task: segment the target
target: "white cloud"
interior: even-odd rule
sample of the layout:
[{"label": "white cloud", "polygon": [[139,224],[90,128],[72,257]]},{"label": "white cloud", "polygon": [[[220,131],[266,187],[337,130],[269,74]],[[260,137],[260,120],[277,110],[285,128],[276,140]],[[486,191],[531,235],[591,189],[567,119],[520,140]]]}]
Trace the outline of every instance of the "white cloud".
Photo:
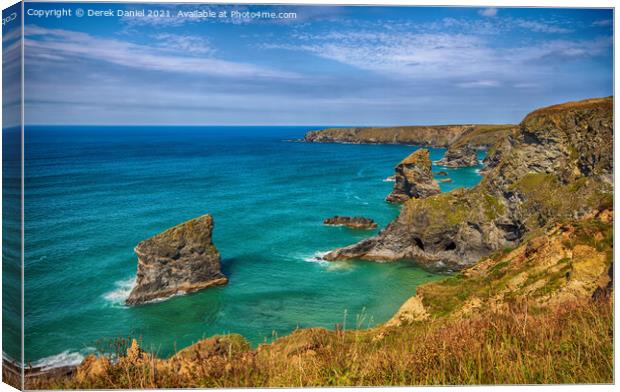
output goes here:
[{"label": "white cloud", "polygon": [[418,80],[423,79],[444,80],[451,79],[465,87],[494,87],[493,81],[498,80],[527,78],[534,73],[544,73],[548,65],[563,61],[595,57],[609,52],[612,43],[610,38],[586,40],[547,40],[532,44],[528,43],[515,47],[494,46],[493,41],[471,34],[426,33],[380,32],[373,30],[363,31],[340,31],[322,34],[314,34],[304,33],[293,36],[293,40],[283,44],[268,43],[263,45],[265,49],[274,48],[308,52],[320,57],[360,69],[380,73],[392,78],[403,78],[407,80]]},{"label": "white cloud", "polygon": [[186,53],[203,55],[206,54],[213,54],[216,50],[211,46],[208,38],[188,35],[181,35],[166,33],[159,33],[153,37],[158,41],[157,46],[168,49],[181,51]]},{"label": "white cloud", "polygon": [[[53,56],[67,61],[79,59],[85,59],[105,62],[135,69],[188,74],[207,75],[223,77],[248,78],[252,77],[269,78],[296,78],[295,74],[245,63],[227,61],[211,57],[202,57],[188,56],[186,51],[182,47],[178,47],[173,51],[171,47],[163,48],[155,46],[141,45],[115,39],[98,38],[85,33],[58,29],[49,29],[31,25],[25,27],[26,37],[27,54],[36,59],[49,59]],[[191,44],[195,41],[177,37],[176,44],[182,44],[191,49],[201,51],[207,50]]]},{"label": "white cloud", "polygon": [[518,27],[535,32],[550,33],[568,33],[573,31],[567,28],[548,24],[543,22],[530,20],[516,19],[514,22]]},{"label": "white cloud", "polygon": [[600,20],[597,20],[592,23],[593,26],[599,27],[603,27],[612,26],[613,24],[613,20],[611,19],[604,19]]},{"label": "white cloud", "polygon": [[310,52],[316,55],[361,69],[378,72],[394,76],[406,76],[411,78],[424,77],[437,77],[466,75],[483,70],[495,63],[492,52],[480,38],[471,35],[455,34],[443,34],[385,33],[370,31],[359,31],[357,32],[335,32],[322,35],[305,34],[297,36],[298,43],[280,45],[266,44],[264,48],[278,48]]},{"label": "white cloud", "polygon": [[496,16],[498,12],[497,8],[487,8],[478,11],[479,14],[486,17],[494,17]]},{"label": "white cloud", "polygon": [[475,81],[469,81],[458,83],[457,84],[458,87],[465,88],[487,88],[500,87],[501,85],[498,81],[494,80],[477,80]]}]

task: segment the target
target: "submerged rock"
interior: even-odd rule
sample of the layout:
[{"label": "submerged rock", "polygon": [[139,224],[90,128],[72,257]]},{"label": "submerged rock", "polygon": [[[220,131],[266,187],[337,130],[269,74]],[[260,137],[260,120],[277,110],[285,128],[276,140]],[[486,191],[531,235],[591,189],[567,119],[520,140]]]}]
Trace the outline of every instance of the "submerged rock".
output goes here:
[{"label": "submerged rock", "polygon": [[227,284],[228,279],[220,272],[220,254],[212,242],[213,218],[207,214],[178,225],[139,243],[134,249],[138,257],[138,263],[136,284],[126,301],[127,305],[134,305],[183,293],[193,292],[210,286]]},{"label": "submerged rock", "polygon": [[440,171],[435,174],[437,176],[447,176],[448,174],[448,173],[444,171]]},{"label": "submerged rock", "polygon": [[393,203],[402,203],[412,198],[424,198],[441,192],[439,186],[432,174],[432,164],[430,159],[428,150],[424,149],[419,149],[410,155],[398,164],[395,169],[395,183],[392,192],[386,197],[386,201]]},{"label": "submerged rock", "polygon": [[475,148],[470,145],[466,144],[465,145],[455,146],[451,146],[446,152],[441,160],[437,161],[437,165],[454,168],[461,167],[466,167],[475,166],[479,164],[477,156],[477,152]]},{"label": "submerged rock", "polygon": [[574,219],[609,208],[613,205],[613,185],[609,180],[613,170],[613,99],[609,97],[576,102],[571,102],[540,109],[527,115],[517,130],[496,146],[497,150],[484,180],[472,189],[459,189],[422,199],[410,199],[404,205],[399,216],[377,235],[352,245],[332,251],[324,256],[325,260],[361,259],[382,261],[411,260],[432,270],[461,270],[493,252],[520,244],[524,236],[560,219]]},{"label": "submerged rock", "polygon": [[343,226],[354,229],[373,229],[377,227],[377,224],[371,219],[362,217],[333,216],[335,217],[325,219],[323,222],[326,225],[339,226]]},{"label": "submerged rock", "polygon": [[438,182],[443,183],[448,183],[452,182],[452,179],[448,178],[444,178],[446,179],[442,179],[438,180]]}]

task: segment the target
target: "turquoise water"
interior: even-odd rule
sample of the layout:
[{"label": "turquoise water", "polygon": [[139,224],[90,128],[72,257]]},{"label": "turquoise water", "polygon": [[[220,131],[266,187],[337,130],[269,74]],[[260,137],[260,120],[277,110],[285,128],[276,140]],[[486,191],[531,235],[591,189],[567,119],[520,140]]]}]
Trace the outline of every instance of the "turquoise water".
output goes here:
[{"label": "turquoise water", "polygon": [[[299,327],[331,327],[345,321],[347,328],[372,326],[388,319],[420,284],[439,277],[409,263],[317,262],[315,257],[326,250],[356,242],[377,232],[323,226],[322,219],[334,215],[362,215],[375,219],[382,228],[398,214],[398,208],[382,201],[394,184],[383,180],[393,174],[393,166],[417,147],[401,146],[291,143],[285,140],[302,137],[311,127],[30,127],[26,128],[25,255],[26,362],[50,365],[73,362],[97,348],[101,339],[129,336],[141,338],[144,346],[164,356],[209,335],[233,332],[242,334],[255,344],[286,334]],[[222,254],[223,272],[231,279],[228,285],[137,307],[124,307],[122,303],[130,289],[137,266],[133,248],[138,242],[181,222],[208,212],[215,218],[214,242]],[[440,184],[443,191],[476,184],[480,179],[475,168],[449,170],[453,183]],[[431,159],[438,160],[445,150],[431,149]]]}]

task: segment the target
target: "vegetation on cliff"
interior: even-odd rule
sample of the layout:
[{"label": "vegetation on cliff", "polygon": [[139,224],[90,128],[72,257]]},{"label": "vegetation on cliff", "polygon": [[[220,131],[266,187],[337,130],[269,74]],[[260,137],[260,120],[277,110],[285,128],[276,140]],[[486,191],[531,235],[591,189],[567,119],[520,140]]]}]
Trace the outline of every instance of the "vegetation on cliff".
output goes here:
[{"label": "vegetation on cliff", "polygon": [[489,147],[497,140],[507,134],[515,125],[438,125],[434,126],[412,126],[390,127],[344,128],[331,128],[308,132],[303,139],[308,142],[331,143],[329,142],[352,143],[387,144],[412,144],[431,147],[447,147],[452,144],[469,144],[475,147]]},{"label": "vegetation on cliff", "polygon": [[465,132],[456,140],[450,146],[456,148],[468,145],[478,148],[490,148],[498,141],[510,135],[515,129],[516,125],[505,124],[503,125],[489,125],[478,125],[469,129]]}]

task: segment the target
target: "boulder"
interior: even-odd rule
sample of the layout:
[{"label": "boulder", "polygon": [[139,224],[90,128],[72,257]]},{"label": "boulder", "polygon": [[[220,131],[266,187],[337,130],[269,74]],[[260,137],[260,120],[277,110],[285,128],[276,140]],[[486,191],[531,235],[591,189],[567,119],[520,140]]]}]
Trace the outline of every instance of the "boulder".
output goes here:
[{"label": "boulder", "polygon": [[138,257],[137,277],[135,285],[126,301],[126,305],[135,305],[180,294],[192,292],[212,286],[226,284],[228,280],[220,271],[220,254],[212,242],[213,218],[207,214],[178,225],[139,243],[134,249]]},{"label": "boulder", "polygon": [[344,226],[353,229],[373,229],[377,227],[377,224],[371,219],[362,217],[333,216],[335,217],[324,219],[323,223],[326,225],[335,226]]}]

